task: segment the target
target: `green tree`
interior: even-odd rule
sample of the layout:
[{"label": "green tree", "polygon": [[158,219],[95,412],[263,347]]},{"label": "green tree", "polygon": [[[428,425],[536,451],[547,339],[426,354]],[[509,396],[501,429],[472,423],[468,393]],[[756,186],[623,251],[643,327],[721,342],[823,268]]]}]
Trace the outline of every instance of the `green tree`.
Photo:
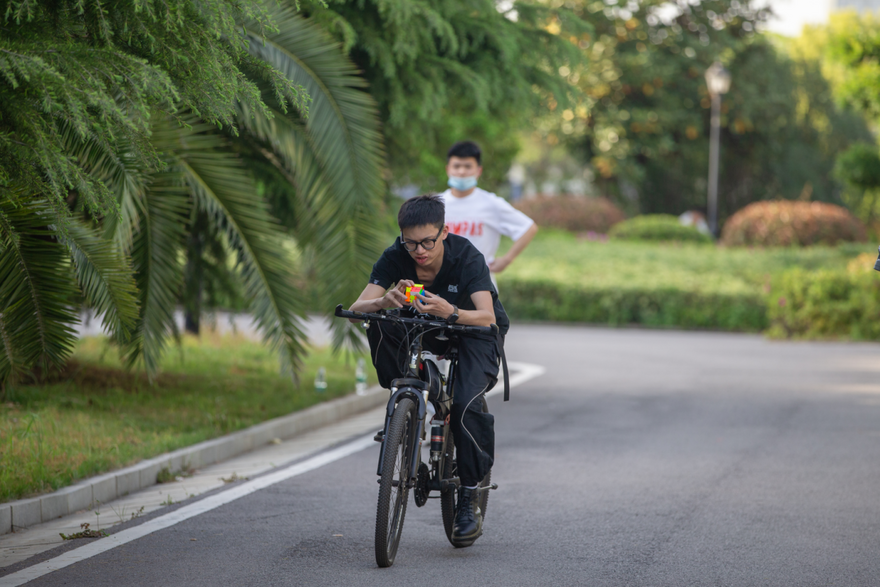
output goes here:
[{"label": "green tree", "polygon": [[[330,299],[343,301],[362,278],[381,243],[376,237],[383,151],[375,108],[361,78],[333,40],[287,5],[200,3],[162,4],[171,10],[159,12],[159,5],[121,2],[105,8],[101,5],[6,3],[3,97],[0,126],[7,150],[26,169],[4,168],[4,189],[0,203],[0,276],[0,383],[38,363],[59,365],[70,352],[79,294],[101,313],[132,365],[141,360],[149,373],[156,373],[169,333],[175,333],[173,314],[186,275],[191,309],[200,313],[206,274],[235,277],[266,338],[295,367],[303,349],[299,320],[306,308],[290,253],[311,248],[323,264],[319,276]],[[277,176],[289,185],[283,195],[296,220],[284,226],[274,219],[258,187]],[[70,50],[61,63],[42,63],[42,33],[51,31]],[[116,63],[133,63],[131,72],[119,66],[84,80],[74,74]],[[43,65],[45,79],[20,73],[28,58]],[[162,81],[161,89],[131,82],[137,67],[142,77]],[[152,51],[159,37],[169,36],[168,51]],[[77,103],[73,98],[102,93],[100,100]],[[306,95],[312,108],[306,117]]]},{"label": "green tree", "polygon": [[[806,27],[796,46],[799,51],[810,56],[822,65],[824,75],[831,80],[836,99],[842,106],[860,114],[875,127],[880,120],[880,65],[880,18],[871,14],[861,15],[853,11],[833,14],[828,25]],[[877,221],[880,189],[880,158],[874,137],[865,137],[862,143],[855,144],[845,150],[841,147],[834,174],[845,186],[842,198],[858,217],[872,227]]]},{"label": "green tree", "polygon": [[835,175],[847,188],[843,195],[843,199],[854,213],[870,227],[874,225],[880,213],[880,197],[880,154],[876,145],[857,143],[839,155],[836,162]]},{"label": "green tree", "polygon": [[253,19],[261,33],[272,29],[266,8],[258,2],[172,0],[168,2],[129,0],[110,4],[67,1],[3,0],[0,4],[3,13],[0,58],[0,187],[24,187],[29,192],[50,194],[61,204],[74,189],[84,205],[105,213],[113,200],[106,188],[67,153],[65,134],[70,133],[80,141],[96,141],[115,154],[115,146],[124,140],[129,154],[145,166],[157,168],[160,160],[149,140],[151,115],[157,110],[170,114],[189,111],[218,126],[232,126],[239,101],[257,109],[264,109],[256,79],[267,81],[285,106],[304,106],[305,94],[283,75],[249,53],[250,40],[239,32],[237,24]]},{"label": "green tree", "polygon": [[539,122],[549,140],[565,142],[595,167],[602,191],[617,196],[634,211],[675,214],[705,206],[710,104],[704,80],[704,72],[713,61],[721,59],[732,73],[733,85],[723,101],[721,150],[720,217],[727,216],[749,202],[766,198],[806,196],[824,200],[838,199],[838,188],[830,176],[836,151],[850,142],[868,137],[867,128],[855,117],[837,109],[818,62],[791,55],[768,37],[755,32],[767,14],[746,1],[706,0],[677,2],[677,12],[670,12],[668,2],[644,1],[629,10],[600,3],[587,3],[583,17],[593,23],[596,33],[584,41],[586,64],[567,73],[580,84],[586,97],[582,103]]},{"label": "green tree", "polygon": [[805,32],[816,39],[816,44],[822,48],[826,66],[835,81],[836,94],[841,101],[862,113],[876,124],[880,119],[880,16],[872,14],[860,14],[854,11],[833,14],[828,25],[823,27],[809,27]]},{"label": "green tree", "polygon": [[487,155],[483,184],[495,187],[502,181],[518,148],[517,134],[528,125],[535,111],[551,103],[568,103],[574,88],[557,73],[558,68],[583,58],[576,44],[578,36],[590,28],[568,8],[542,2],[479,0],[393,0],[330,0],[325,11],[317,1],[304,6],[342,41],[363,74],[379,106],[387,148],[392,183],[399,185],[411,182],[428,189],[445,189],[445,151],[454,141],[469,138],[479,142]]}]

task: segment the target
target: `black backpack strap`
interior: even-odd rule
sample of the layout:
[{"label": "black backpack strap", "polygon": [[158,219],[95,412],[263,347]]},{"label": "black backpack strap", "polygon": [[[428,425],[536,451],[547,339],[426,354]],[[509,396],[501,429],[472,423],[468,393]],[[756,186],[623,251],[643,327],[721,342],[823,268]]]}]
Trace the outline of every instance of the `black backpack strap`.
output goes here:
[{"label": "black backpack strap", "polygon": [[504,402],[509,401],[510,388],[509,379],[509,370],[503,343],[504,341],[503,336],[499,330],[496,335],[496,345],[501,358],[504,381]]}]

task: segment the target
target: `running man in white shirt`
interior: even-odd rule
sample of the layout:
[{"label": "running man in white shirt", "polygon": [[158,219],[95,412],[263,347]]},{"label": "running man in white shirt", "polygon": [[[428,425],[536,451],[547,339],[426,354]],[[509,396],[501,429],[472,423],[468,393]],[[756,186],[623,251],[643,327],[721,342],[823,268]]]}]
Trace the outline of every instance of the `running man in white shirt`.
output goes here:
[{"label": "running man in white shirt", "polygon": [[[502,273],[532,240],[538,229],[534,221],[523,213],[517,210],[503,198],[475,186],[482,172],[480,147],[469,140],[455,143],[448,151],[446,169],[450,188],[441,194],[446,206],[446,222],[449,232],[468,238],[485,257],[491,273]],[[515,242],[508,252],[501,257],[495,258],[502,234],[509,237]]]}]

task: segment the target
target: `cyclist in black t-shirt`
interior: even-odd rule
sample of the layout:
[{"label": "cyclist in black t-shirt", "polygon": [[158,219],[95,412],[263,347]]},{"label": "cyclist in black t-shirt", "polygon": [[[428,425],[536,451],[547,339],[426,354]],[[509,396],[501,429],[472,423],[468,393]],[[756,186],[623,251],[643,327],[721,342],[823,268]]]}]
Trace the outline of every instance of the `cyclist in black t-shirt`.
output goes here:
[{"label": "cyclist in black t-shirt", "polygon": [[[447,232],[443,200],[438,195],[432,194],[409,199],[401,207],[397,219],[402,234],[382,255],[373,268],[369,283],[350,310],[371,313],[391,307],[429,314],[460,324],[480,326],[499,325],[500,338],[463,337],[459,342],[459,368],[450,420],[454,439],[461,485],[452,540],[472,541],[482,533],[482,514],[475,504],[477,487],[494,463],[494,415],[482,412],[479,398],[494,386],[498,378],[500,344],[509,327],[509,321],[490,278],[488,267],[482,254],[466,239]],[[404,328],[375,323],[367,331],[374,365],[381,385],[388,388],[393,379],[401,377],[406,359],[407,345],[401,343],[406,335]],[[424,294],[414,303],[406,302],[405,289],[415,283],[424,284]],[[439,355],[443,354],[444,344],[427,334],[423,343],[426,349]]]}]

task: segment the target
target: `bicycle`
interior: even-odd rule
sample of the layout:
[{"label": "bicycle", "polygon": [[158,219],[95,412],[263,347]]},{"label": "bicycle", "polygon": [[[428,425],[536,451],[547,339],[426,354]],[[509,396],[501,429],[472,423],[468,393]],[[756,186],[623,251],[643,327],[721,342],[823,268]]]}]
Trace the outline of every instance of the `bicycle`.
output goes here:
[{"label": "bicycle", "polygon": [[[406,511],[409,490],[413,489],[415,504],[419,507],[426,505],[432,491],[438,491],[444,528],[448,541],[457,548],[470,546],[477,538],[466,542],[454,541],[452,537],[460,480],[457,475],[454,441],[449,422],[458,366],[457,339],[464,335],[498,336],[498,326],[484,327],[449,324],[441,319],[426,315],[406,317],[393,312],[366,313],[346,311],[339,305],[334,313],[338,317],[362,320],[366,329],[371,321],[383,321],[407,325],[412,336],[405,376],[392,381],[391,394],[387,407],[377,473],[379,488],[375,536],[375,556],[379,567],[389,567],[393,564],[399,544]],[[425,333],[440,330],[436,340],[451,342],[443,357],[449,361],[448,376],[442,373],[436,356],[423,350],[422,340]],[[497,484],[491,483],[491,471],[478,485],[479,497],[477,503],[485,520],[489,490],[497,489]],[[421,446],[426,437],[426,418],[433,411],[430,422],[431,434],[429,463],[421,460]],[[506,361],[502,352],[505,380],[505,400],[508,394]],[[488,402],[482,397],[482,410],[488,412]]]}]

